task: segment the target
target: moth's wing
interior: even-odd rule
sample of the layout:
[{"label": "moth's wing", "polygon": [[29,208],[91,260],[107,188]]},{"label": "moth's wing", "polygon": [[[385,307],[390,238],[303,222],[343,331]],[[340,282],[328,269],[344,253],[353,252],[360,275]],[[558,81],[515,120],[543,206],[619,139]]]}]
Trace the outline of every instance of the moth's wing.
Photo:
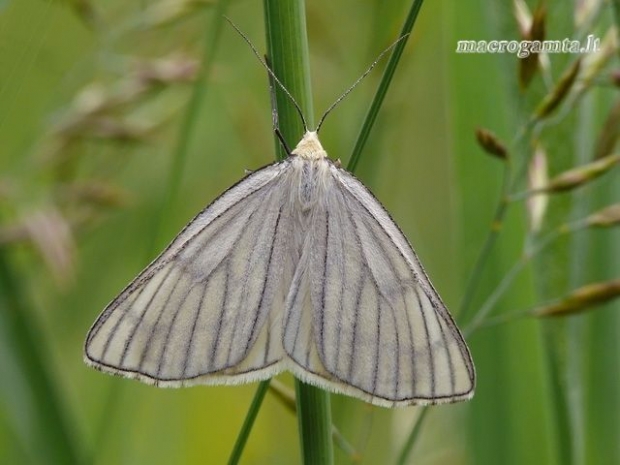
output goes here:
[{"label": "moth's wing", "polygon": [[199,384],[237,383],[266,378],[281,371],[282,349],[281,320],[285,297],[294,272],[294,263],[286,254],[290,223],[290,214],[281,189],[286,179],[289,162],[283,161],[266,167],[253,173],[228,190],[197,216],[173,241],[100,315],[88,334],[85,345],[85,359],[88,364],[105,371],[164,386]]},{"label": "moth's wing", "polygon": [[431,284],[409,243],[383,207],[361,183],[345,171],[331,165],[332,178],[328,184],[328,200],[316,210],[306,276],[299,278],[301,292],[296,304],[291,300],[284,341],[285,350],[297,364],[296,374],[309,382],[383,406],[397,406],[451,402],[470,398],[473,394],[475,379],[474,367],[466,344],[449,313]]}]

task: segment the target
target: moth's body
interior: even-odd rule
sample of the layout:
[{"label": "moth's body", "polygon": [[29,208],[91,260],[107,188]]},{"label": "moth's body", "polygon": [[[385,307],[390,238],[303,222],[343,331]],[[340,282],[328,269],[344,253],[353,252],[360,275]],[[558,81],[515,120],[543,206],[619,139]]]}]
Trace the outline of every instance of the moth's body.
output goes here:
[{"label": "moth's body", "polygon": [[110,304],[95,323],[86,340],[85,361],[99,369],[163,386],[238,383],[267,378],[287,369],[303,380],[383,406],[437,403],[468,399],[474,392],[474,370],[467,347],[407,241],[381,205],[360,182],[328,158],[315,132],[307,132],[288,158],[250,174],[207,207],[175,239],[170,246]]}]

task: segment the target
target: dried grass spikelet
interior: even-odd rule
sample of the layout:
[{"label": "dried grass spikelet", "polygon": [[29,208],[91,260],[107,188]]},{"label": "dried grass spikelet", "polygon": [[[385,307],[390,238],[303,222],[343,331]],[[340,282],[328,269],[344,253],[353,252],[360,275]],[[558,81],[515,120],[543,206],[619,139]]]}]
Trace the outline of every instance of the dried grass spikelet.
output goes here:
[{"label": "dried grass spikelet", "polygon": [[529,229],[534,232],[539,231],[542,225],[549,201],[549,196],[545,193],[540,191],[548,182],[548,171],[547,156],[545,151],[541,144],[537,143],[528,167],[528,186],[531,192],[541,192],[528,197],[526,201],[526,209],[528,216]]},{"label": "dried grass spikelet", "polygon": [[569,191],[584,185],[599,177],[612,169],[620,160],[620,154],[613,154],[596,161],[568,170],[551,179],[548,184],[535,191],[531,191],[530,194],[544,192],[555,193]]},{"label": "dried grass spikelet", "polygon": [[591,284],[578,288],[556,303],[535,309],[532,313],[533,316],[542,317],[551,317],[566,316],[592,309],[594,307],[613,300],[620,297],[620,279]]},{"label": "dried grass spikelet", "polygon": [[579,73],[581,65],[581,59],[576,59],[571,65],[561,76],[554,87],[549,94],[546,95],[535,111],[535,117],[538,119],[544,119],[553,113],[566,98],[574,84]]},{"label": "dried grass spikelet", "polygon": [[620,225],[620,203],[614,204],[604,208],[592,214],[586,218],[586,224],[589,226],[601,228],[613,227],[619,225]]},{"label": "dried grass spikelet", "polygon": [[52,206],[35,211],[25,216],[21,222],[25,235],[33,244],[47,266],[56,282],[60,287],[65,287],[72,281],[75,269],[76,245],[71,227],[66,219],[56,207]]},{"label": "dried grass spikelet", "polygon": [[608,114],[602,129],[599,134],[595,145],[594,156],[595,160],[601,159],[612,152],[620,135],[620,99],[611,108]]},{"label": "dried grass spikelet", "polygon": [[606,66],[611,59],[616,57],[618,48],[618,41],[615,27],[610,27],[601,41],[601,46],[597,52],[582,56],[581,72],[573,90],[575,94],[581,94],[591,87],[594,80],[606,67]]},{"label": "dried grass spikelet", "polygon": [[[525,11],[522,5],[518,10],[522,13],[517,18],[522,36],[522,40],[533,41],[538,41],[542,42],[545,38],[546,34],[546,29],[547,9],[544,2],[540,2],[531,16],[531,19],[528,25],[522,24],[527,16],[521,12]],[[539,60],[541,53],[533,52],[519,59],[519,85],[522,90],[527,88],[536,74],[539,66]]]},{"label": "dried grass spikelet", "polygon": [[475,132],[476,138],[478,143],[485,152],[499,159],[504,160],[508,159],[508,152],[505,146],[494,133],[484,128],[477,128]]}]

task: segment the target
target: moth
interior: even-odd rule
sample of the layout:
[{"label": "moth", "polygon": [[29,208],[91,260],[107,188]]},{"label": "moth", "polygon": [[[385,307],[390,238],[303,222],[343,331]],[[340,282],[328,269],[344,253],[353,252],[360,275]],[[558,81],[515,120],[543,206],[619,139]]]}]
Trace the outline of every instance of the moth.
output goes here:
[{"label": "moth", "polygon": [[382,205],[360,181],[327,156],[315,131],[308,131],[287,158],[252,172],[217,198],[188,224],[169,246],[106,307],[87,334],[84,352],[87,364],[103,371],[167,388],[203,384],[236,384],[266,379],[286,370],[308,383],[385,407],[452,402],[471,398],[475,386],[475,371],[467,344],[429,279],[409,242]]}]

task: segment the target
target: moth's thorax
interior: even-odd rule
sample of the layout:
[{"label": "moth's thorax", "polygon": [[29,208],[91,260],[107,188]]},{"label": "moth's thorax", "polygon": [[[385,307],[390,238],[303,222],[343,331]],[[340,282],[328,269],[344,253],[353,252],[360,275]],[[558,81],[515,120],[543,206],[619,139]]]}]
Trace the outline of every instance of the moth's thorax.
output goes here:
[{"label": "moth's thorax", "polygon": [[290,185],[291,200],[294,204],[294,210],[300,212],[307,212],[319,205],[324,203],[331,181],[330,164],[329,159],[325,156],[325,152],[321,148],[321,152],[314,152],[314,157],[299,155],[291,158]]},{"label": "moth's thorax", "polygon": [[307,131],[301,140],[291,153],[307,160],[316,160],[326,158],[327,154],[321,144],[315,131]]}]

